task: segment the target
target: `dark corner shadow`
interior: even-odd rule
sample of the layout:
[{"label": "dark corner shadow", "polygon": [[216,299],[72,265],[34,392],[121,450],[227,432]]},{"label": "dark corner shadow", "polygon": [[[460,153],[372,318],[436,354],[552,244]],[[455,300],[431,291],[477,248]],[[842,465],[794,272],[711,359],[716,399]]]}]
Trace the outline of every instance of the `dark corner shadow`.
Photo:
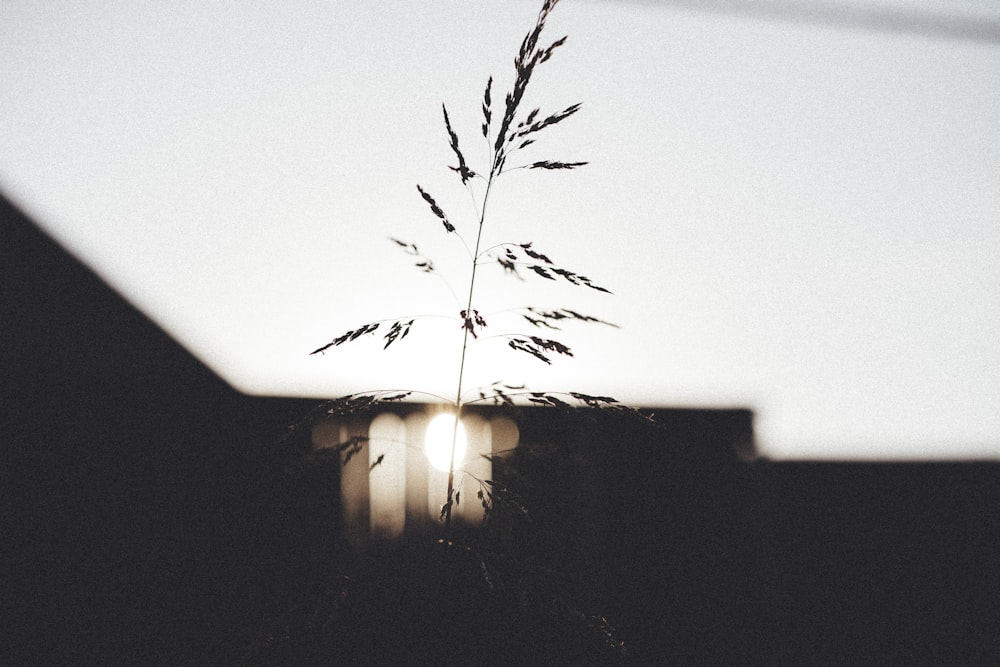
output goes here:
[{"label": "dark corner shadow", "polygon": [[[249,478],[260,460],[274,459],[277,439],[314,402],[245,396],[234,390],[45,233],[4,196],[0,195],[0,420],[0,492],[4,497],[0,521],[0,559],[9,567],[0,596],[0,615],[14,622],[0,651],[0,663],[146,662],[155,655],[165,662],[212,655],[203,645],[175,641],[173,633],[198,638],[197,620],[185,621],[182,607],[198,597],[190,585],[209,590],[229,572],[194,565],[213,552],[232,554],[219,539],[243,511]],[[216,576],[198,582],[206,572]]]}]

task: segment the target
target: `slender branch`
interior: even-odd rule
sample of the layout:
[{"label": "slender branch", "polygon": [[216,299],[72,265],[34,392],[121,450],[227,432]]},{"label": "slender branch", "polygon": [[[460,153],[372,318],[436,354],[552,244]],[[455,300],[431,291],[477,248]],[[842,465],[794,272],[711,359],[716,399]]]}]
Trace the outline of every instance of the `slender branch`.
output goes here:
[{"label": "slender branch", "polygon": [[492,251],[500,248],[516,246],[518,244],[507,242],[496,244],[485,249],[477,256],[477,262],[480,258],[485,256]]},{"label": "slender branch", "polygon": [[[434,272],[434,275],[438,277],[442,282],[448,291],[451,295],[455,305],[460,305],[460,301],[458,295],[455,291],[451,284],[444,276],[437,272]],[[438,315],[437,317],[452,317],[450,316],[446,316]],[[464,241],[462,241],[462,242],[464,246]]]},{"label": "slender branch", "polygon": [[[454,488],[454,459],[457,446],[458,429],[462,410],[462,395],[464,376],[464,371],[470,328],[464,327],[455,401],[455,417],[453,427],[451,450],[449,458],[449,466],[445,512],[445,528],[446,532],[450,531]],[[472,311],[477,265],[476,258],[479,253],[489,196],[494,181],[496,177],[496,169],[491,169],[480,213],[475,248],[472,258],[468,297],[465,311],[468,313]]]}]

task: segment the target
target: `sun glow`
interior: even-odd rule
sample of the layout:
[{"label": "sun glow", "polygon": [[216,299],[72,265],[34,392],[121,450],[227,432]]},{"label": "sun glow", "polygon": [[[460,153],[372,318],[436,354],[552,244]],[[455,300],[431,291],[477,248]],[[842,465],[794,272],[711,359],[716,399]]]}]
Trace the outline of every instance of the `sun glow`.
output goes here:
[{"label": "sun glow", "polygon": [[[451,451],[453,434],[455,426],[455,415],[444,413],[433,418],[428,425],[425,440],[425,453],[432,466],[441,471],[449,471],[449,455]],[[454,461],[456,468],[464,461],[467,449],[467,438],[465,429],[460,420],[457,430],[454,455]]]}]

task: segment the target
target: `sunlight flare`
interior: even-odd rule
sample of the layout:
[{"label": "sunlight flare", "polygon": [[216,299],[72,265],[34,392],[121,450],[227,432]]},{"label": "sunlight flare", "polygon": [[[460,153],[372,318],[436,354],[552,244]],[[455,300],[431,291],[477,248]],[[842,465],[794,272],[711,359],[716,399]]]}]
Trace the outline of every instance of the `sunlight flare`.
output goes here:
[{"label": "sunlight flare", "polygon": [[[438,470],[449,471],[449,457],[452,447],[453,431],[455,427],[455,418],[453,414],[442,413],[431,420],[427,428],[425,440],[425,453],[432,466]],[[467,436],[464,426],[460,421],[457,428],[457,433],[454,451],[454,461],[455,467],[459,467],[465,458],[467,447]]]}]

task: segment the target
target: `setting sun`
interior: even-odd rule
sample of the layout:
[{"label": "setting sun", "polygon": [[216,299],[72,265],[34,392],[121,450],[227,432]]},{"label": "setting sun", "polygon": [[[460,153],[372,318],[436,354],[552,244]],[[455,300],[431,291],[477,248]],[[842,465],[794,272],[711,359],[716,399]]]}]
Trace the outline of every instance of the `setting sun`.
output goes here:
[{"label": "setting sun", "polygon": [[[455,419],[453,415],[446,413],[442,413],[431,420],[427,428],[425,443],[425,452],[430,463],[438,470],[449,471],[449,453],[451,449]],[[454,459],[456,467],[464,461],[467,448],[467,438],[464,426],[459,421],[455,446]]]}]

